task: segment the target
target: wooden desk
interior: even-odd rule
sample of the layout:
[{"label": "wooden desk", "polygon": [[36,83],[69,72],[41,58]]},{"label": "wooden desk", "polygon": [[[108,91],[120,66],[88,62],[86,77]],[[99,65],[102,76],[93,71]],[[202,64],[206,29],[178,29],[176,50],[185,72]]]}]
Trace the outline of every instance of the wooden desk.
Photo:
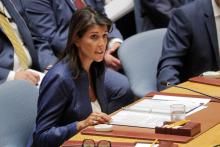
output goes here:
[{"label": "wooden desk", "polygon": [[[218,86],[209,85],[197,83],[191,82],[185,82],[181,84],[179,84],[179,86],[184,87],[186,87],[197,91],[202,92],[209,95],[213,96],[217,96],[220,97],[220,87]],[[198,95],[200,95],[194,92],[189,91],[189,90],[182,89],[174,87],[170,87],[172,88],[169,88],[163,91],[163,92],[176,93],[189,94]]]},{"label": "wooden desk", "polygon": [[[198,137],[186,144],[179,144],[179,147],[212,147],[218,144],[220,144],[220,124],[217,125],[206,132],[202,134]],[[220,98],[220,87],[203,84],[196,83],[190,82],[186,82],[179,85],[185,87],[189,88],[214,96],[219,96]],[[130,139],[123,138],[109,137],[104,137],[87,135],[83,135],[79,133],[78,134],[71,138],[71,140],[77,140],[81,141],[86,138],[89,139],[100,140],[105,139],[103,140],[108,140],[116,142],[153,142],[151,141],[144,140]],[[190,94],[199,95],[199,94],[193,92],[178,88],[174,87],[172,87],[168,89],[163,91],[163,92],[176,93]],[[216,112],[219,113],[220,113],[220,112]]]}]

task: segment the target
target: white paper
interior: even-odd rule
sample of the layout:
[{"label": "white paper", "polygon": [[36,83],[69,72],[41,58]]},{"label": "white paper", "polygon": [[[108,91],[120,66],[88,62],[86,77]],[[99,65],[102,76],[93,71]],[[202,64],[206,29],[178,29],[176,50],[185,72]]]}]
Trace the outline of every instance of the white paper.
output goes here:
[{"label": "white paper", "polygon": [[163,100],[157,99],[145,99],[141,101],[140,102],[133,105],[128,108],[131,109],[136,110],[140,110],[147,111],[153,113],[165,113],[170,114],[170,106],[173,104],[184,104],[186,108],[186,113],[187,113],[198,107],[203,105],[203,103],[197,102],[184,101],[174,100],[167,100],[161,99]]},{"label": "white paper", "polygon": [[159,145],[158,144],[154,144],[155,145],[151,146],[153,144],[146,143],[136,143],[135,147],[159,147]]},{"label": "white paper", "polygon": [[164,122],[165,121],[169,121],[171,120],[170,105],[175,104],[184,104],[186,108],[186,116],[191,115],[191,114],[196,112],[205,108],[204,104],[208,103],[209,99],[204,101],[204,99],[198,99],[198,101],[196,101],[193,97],[191,101],[190,98],[186,98],[180,97],[181,98],[176,97],[164,96],[166,97],[161,96],[157,96],[153,98],[155,99],[145,99],[131,106],[125,107],[127,108],[121,108],[123,109],[111,117],[113,118],[112,119],[111,124],[122,125],[132,126],[141,127],[154,128],[157,126],[162,126]]},{"label": "white paper", "polygon": [[204,109],[208,107],[209,106],[201,106],[197,108],[190,112],[185,115],[187,116],[192,115],[192,114]]},{"label": "white paper", "polygon": [[123,125],[130,126],[142,127],[151,128],[155,128],[157,126],[162,126],[164,121],[169,121],[170,119],[170,115],[162,114],[144,113],[140,112],[130,111],[123,110],[119,112],[116,115],[112,116],[111,124]]},{"label": "white paper", "polygon": [[112,1],[106,5],[105,6],[105,11],[108,17],[109,18],[113,21],[115,21],[119,19],[130,12],[131,11],[132,11],[134,7],[134,3],[133,0],[114,0]]},{"label": "white paper", "polygon": [[154,95],[152,99],[167,100],[182,101],[188,102],[192,102],[201,103],[205,105],[206,104],[209,102],[210,102],[211,99],[198,98],[188,97],[173,96],[159,95]]}]

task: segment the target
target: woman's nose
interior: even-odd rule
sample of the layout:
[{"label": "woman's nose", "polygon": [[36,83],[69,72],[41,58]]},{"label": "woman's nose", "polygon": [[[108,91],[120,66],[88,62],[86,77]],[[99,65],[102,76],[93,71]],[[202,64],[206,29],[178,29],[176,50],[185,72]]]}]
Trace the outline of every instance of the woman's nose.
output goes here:
[{"label": "woman's nose", "polygon": [[99,44],[100,47],[103,47],[107,45],[107,43],[106,39],[100,39]]}]

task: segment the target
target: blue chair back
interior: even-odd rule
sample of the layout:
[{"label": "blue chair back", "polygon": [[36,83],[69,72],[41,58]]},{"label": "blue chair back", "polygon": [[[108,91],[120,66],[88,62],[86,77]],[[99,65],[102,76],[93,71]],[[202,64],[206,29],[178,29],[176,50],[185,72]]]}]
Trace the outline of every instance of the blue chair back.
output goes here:
[{"label": "blue chair back", "polygon": [[162,50],[162,44],[164,36],[166,32],[166,29],[154,29],[156,30],[152,30],[145,32],[140,33],[130,37],[123,42],[118,52],[118,54],[125,72],[126,76],[127,76],[130,83],[131,89],[136,96],[138,97],[142,97],[148,93],[152,91],[156,91],[157,90],[156,85],[156,76],[157,66]]},{"label": "blue chair back", "polygon": [[16,80],[12,81],[6,82],[0,85],[0,140],[0,147],[25,147],[28,141],[28,140],[32,133],[34,124],[35,124],[35,120],[37,112],[37,102],[39,90],[33,85],[26,81],[20,80]]}]

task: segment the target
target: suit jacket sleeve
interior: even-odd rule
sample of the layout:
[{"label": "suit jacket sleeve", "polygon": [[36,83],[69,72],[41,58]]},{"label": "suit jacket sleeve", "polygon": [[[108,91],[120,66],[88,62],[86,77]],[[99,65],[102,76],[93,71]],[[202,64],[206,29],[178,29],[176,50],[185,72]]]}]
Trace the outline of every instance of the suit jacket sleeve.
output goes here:
[{"label": "suit jacket sleeve", "polygon": [[150,10],[155,12],[159,14],[157,15],[162,15],[167,17],[170,18],[171,16],[172,10],[173,12],[174,8],[176,8],[180,6],[185,3],[184,0],[142,0],[141,4],[143,5],[142,7],[146,9],[147,12],[147,9],[151,9]]},{"label": "suit jacket sleeve", "polygon": [[66,38],[68,31],[68,24],[64,23],[62,24],[58,24],[56,17],[53,10],[51,2],[48,0],[34,1],[36,0],[31,0],[27,1],[22,1],[25,11],[27,22],[33,36],[35,47],[37,48],[39,56],[39,61],[43,64],[40,66],[45,66],[49,64],[53,64],[57,61],[56,54],[56,53],[60,53],[64,48],[66,44]]},{"label": "suit jacket sleeve", "polygon": [[1,84],[6,81],[7,78],[10,71],[9,69],[4,68],[0,67],[0,84]]},{"label": "suit jacket sleeve", "polygon": [[141,0],[142,10],[142,15],[143,17],[148,16],[153,23],[159,25],[157,26],[165,27],[167,26],[171,17],[171,15],[174,9],[184,4],[184,0]]},{"label": "suit jacket sleeve", "polygon": [[10,71],[10,66],[12,70],[12,67],[11,67],[13,63],[12,59],[13,60],[12,58],[10,62],[10,58],[9,58],[11,54],[13,54],[12,48],[10,44],[9,43],[8,39],[6,39],[6,37],[2,31],[0,27],[0,84],[2,84],[7,78]]},{"label": "suit jacket sleeve", "polygon": [[168,27],[168,30],[166,35],[164,39],[163,46],[162,55],[159,62],[157,72],[157,85],[159,90],[166,88],[165,86],[161,85],[161,82],[168,82],[172,84],[177,84],[181,82],[180,78],[182,69],[183,69],[184,63],[184,59],[190,47],[191,41],[191,36],[192,36],[190,23],[189,21],[184,14],[184,12],[179,9],[174,13],[174,14]]},{"label": "suit jacket sleeve", "polygon": [[60,119],[64,115],[65,111],[65,109],[72,100],[72,96],[73,86],[69,86],[68,84],[68,80],[70,81],[69,79],[65,79],[58,75],[50,75],[45,77],[42,84],[41,85],[40,93],[38,103],[38,113],[36,123],[36,130],[34,134],[33,139],[34,146],[39,146],[52,147],[59,146],[65,141],[77,133],[76,125],[76,121],[63,126],[60,123]]},{"label": "suit jacket sleeve", "polygon": [[14,54],[14,49],[9,40],[3,32],[1,28],[0,29],[0,84],[4,83],[7,80],[9,72],[12,70],[13,70],[14,60],[13,56]]}]

